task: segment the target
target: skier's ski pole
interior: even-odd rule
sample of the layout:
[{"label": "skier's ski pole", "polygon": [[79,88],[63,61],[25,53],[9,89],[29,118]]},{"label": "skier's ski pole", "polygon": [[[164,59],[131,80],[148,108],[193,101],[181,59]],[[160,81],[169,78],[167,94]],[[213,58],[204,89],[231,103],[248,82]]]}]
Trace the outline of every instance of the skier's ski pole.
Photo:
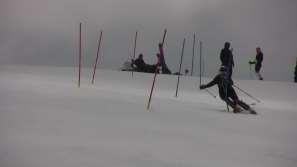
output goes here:
[{"label": "skier's ski pole", "polygon": [[82,57],[81,59],[82,55],[82,45],[81,41],[82,33],[81,35],[82,29],[82,24],[80,21],[79,28],[79,65],[78,80],[78,87],[80,87],[80,83],[81,73],[81,61]]},{"label": "skier's ski pole", "polygon": [[245,91],[234,84],[233,86],[245,94],[259,103],[262,102],[260,100],[254,97]]},{"label": "skier's ski pole", "polygon": [[195,48],[196,36],[194,32],[193,41],[193,46],[192,50],[193,48],[192,53],[193,53],[192,58],[191,71],[191,76],[193,76],[193,70],[194,62],[195,52]]},{"label": "skier's ski pole", "polygon": [[[133,59],[131,60],[135,60],[135,56],[136,52],[137,41],[138,31],[136,31],[134,40],[134,44],[133,55]],[[133,78],[133,74],[134,70],[133,68],[131,74],[132,76]],[[133,65],[132,64],[132,66],[133,66]]]},{"label": "skier's ski pole", "polygon": [[216,98],[216,95],[209,90],[207,89],[204,90],[209,93],[213,98]]},{"label": "skier's ski pole", "polygon": [[181,71],[182,64],[184,52],[185,43],[186,39],[184,37],[182,48],[181,56],[179,70],[177,84],[175,96],[176,98],[178,95],[179,83],[180,79]]},{"label": "skier's ski pole", "polygon": [[[156,79],[156,78],[160,64],[160,59],[158,56],[158,61],[155,71],[152,85],[149,98],[147,106],[147,110],[149,110],[151,102],[151,100],[153,92]],[[164,45],[165,39],[167,32],[167,28],[166,30],[165,28],[163,37],[162,42],[162,48]]]},{"label": "skier's ski pole", "polygon": [[95,75],[96,71],[97,64],[99,57],[100,50],[102,38],[102,29],[100,32],[100,36],[98,40],[98,46],[97,50],[96,57],[94,65],[93,73],[92,78],[92,84],[94,84]]}]

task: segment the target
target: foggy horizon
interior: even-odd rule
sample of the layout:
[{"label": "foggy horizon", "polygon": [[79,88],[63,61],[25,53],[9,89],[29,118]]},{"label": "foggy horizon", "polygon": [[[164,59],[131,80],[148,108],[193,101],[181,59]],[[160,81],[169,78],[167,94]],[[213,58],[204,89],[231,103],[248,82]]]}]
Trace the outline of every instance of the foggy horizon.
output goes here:
[{"label": "foggy horizon", "polygon": [[216,73],[220,64],[219,55],[225,41],[230,41],[235,60],[234,79],[250,79],[250,72],[248,61],[255,58],[256,52],[256,47],[260,46],[264,54],[262,73],[265,80],[293,81],[297,52],[296,44],[297,40],[297,2],[293,0],[286,0],[282,1],[276,0],[253,0],[249,1],[239,0],[153,0],[149,1],[141,0],[103,0],[95,1],[89,0],[83,1],[73,0],[54,0],[50,1],[42,0],[29,0],[25,1],[15,0],[3,0],[1,4],[0,18],[2,22],[0,26],[0,65],[19,65],[73,66],[77,64],[78,52],[78,36],[79,22],[83,22],[83,36],[87,35],[83,39],[85,50],[83,50],[83,67],[89,67],[93,64],[96,54],[99,31],[103,29],[102,51],[103,59],[97,68],[118,69],[121,65],[133,55],[133,43],[135,31],[139,33],[137,44],[136,55],[143,53],[145,62],[153,65],[156,61],[157,46],[162,37],[165,27],[168,31],[164,47],[166,62],[172,72],[177,72],[183,38],[186,38],[186,44],[182,71],[191,68],[193,33],[196,33],[196,53],[194,75],[199,75],[199,49],[198,40],[203,41],[203,54],[205,61],[205,75],[211,77]]}]

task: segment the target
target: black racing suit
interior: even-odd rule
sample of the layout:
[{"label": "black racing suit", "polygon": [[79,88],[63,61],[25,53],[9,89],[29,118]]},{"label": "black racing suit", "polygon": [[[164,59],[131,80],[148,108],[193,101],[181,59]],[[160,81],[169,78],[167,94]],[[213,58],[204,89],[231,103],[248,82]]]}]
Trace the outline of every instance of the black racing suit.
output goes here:
[{"label": "black racing suit", "polygon": [[208,84],[204,85],[201,86],[201,89],[205,89],[206,88],[211,87],[217,84],[218,85],[219,93],[220,98],[224,101],[230,106],[234,109],[237,104],[241,106],[242,108],[246,110],[250,109],[250,106],[245,103],[239,99],[233,87],[232,88],[233,83],[232,79],[226,79],[226,74],[222,73],[221,73],[217,75],[216,75],[214,79],[210,82]]},{"label": "black racing suit", "polygon": [[232,73],[234,65],[233,55],[231,51],[232,50],[227,49],[229,48],[224,48],[223,50],[222,48],[220,55],[221,65],[226,67],[228,71],[229,76],[230,80],[232,76]]}]

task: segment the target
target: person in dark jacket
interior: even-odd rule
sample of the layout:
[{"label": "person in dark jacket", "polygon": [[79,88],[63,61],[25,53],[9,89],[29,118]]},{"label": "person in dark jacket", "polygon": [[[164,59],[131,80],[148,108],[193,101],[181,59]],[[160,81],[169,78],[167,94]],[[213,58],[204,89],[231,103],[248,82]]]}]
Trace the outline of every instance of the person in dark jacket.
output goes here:
[{"label": "person in dark jacket", "polygon": [[139,54],[138,58],[136,60],[132,60],[132,64],[134,71],[141,72],[150,73],[154,73],[157,67],[157,64],[154,65],[146,64],[143,59],[143,54]]},{"label": "person in dark jacket", "polygon": [[134,60],[132,60],[132,65],[133,65],[137,66],[134,68],[135,71],[140,72],[145,72],[146,70],[146,64],[143,59],[143,55],[141,54],[139,54],[138,58]]},{"label": "person in dark jacket", "polygon": [[220,54],[221,66],[225,66],[227,69],[227,73],[229,78],[231,79],[234,65],[233,55],[231,50],[230,49],[230,44],[229,42],[225,42],[224,47],[221,51]]},{"label": "person in dark jacket", "polygon": [[255,60],[251,61],[249,61],[249,63],[250,65],[255,64],[255,72],[259,80],[263,80],[263,78],[260,73],[260,72],[262,65],[263,58],[263,54],[260,47],[257,47],[256,50],[256,54],[257,52]]},{"label": "person in dark jacket", "polygon": [[227,105],[231,106],[233,108],[233,112],[236,113],[241,112],[241,107],[245,110],[249,111],[252,114],[256,114],[256,112],[247,104],[239,99],[233,87],[232,88],[233,83],[232,79],[226,76],[226,73],[227,69],[225,66],[221,66],[219,72],[212,81],[205,85],[201,85],[199,89],[203,89],[211,87],[215,85],[219,86],[218,87],[219,93],[220,98],[227,103]]}]

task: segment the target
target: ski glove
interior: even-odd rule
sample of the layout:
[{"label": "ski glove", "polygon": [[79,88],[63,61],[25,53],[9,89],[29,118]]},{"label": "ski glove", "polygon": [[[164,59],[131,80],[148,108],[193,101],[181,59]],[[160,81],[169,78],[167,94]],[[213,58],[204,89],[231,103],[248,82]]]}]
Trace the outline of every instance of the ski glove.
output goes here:
[{"label": "ski glove", "polygon": [[249,61],[249,64],[255,64],[257,62],[253,61]]},{"label": "ski glove", "polygon": [[204,89],[207,88],[206,85],[200,85],[200,89]]}]

